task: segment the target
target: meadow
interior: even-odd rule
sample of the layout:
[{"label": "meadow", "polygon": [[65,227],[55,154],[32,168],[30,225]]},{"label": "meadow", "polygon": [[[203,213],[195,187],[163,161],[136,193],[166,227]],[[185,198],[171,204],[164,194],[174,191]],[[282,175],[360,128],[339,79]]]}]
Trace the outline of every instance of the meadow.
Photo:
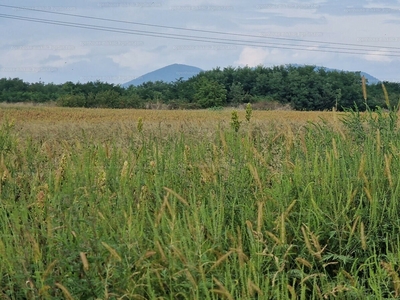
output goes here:
[{"label": "meadow", "polygon": [[397,110],[360,113],[272,111],[253,111],[248,121],[244,110],[238,111],[239,123],[232,127],[232,111],[175,111],[82,109],[2,105],[0,113],[0,299],[361,299],[393,299],[400,296],[400,241],[399,237],[400,189],[400,139]]}]

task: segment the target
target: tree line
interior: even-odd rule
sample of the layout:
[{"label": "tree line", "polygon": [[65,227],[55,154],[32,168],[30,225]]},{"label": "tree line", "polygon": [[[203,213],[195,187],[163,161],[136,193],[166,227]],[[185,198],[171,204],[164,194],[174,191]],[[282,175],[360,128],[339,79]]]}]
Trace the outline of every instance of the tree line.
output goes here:
[{"label": "tree line", "polygon": [[[145,108],[157,104],[161,104],[170,109],[192,109],[241,105],[245,103],[258,103],[260,108],[269,103],[278,103],[282,105],[287,105],[296,110],[329,110],[335,107],[339,110],[356,106],[360,109],[365,109],[367,104],[370,108],[386,106],[381,84],[370,84],[367,88],[368,95],[366,102],[362,93],[360,72],[330,71],[312,66],[303,66],[283,65],[271,67],[258,66],[254,68],[246,67],[237,67],[216,68],[208,71],[203,71],[187,80],[179,79],[170,83],[160,81],[144,83],[138,86],[131,86],[127,88],[117,85],[99,81],[83,83],[68,82],[60,84],[38,82],[34,83],[28,83],[18,78],[0,78],[0,102],[29,102],[40,103],[52,101],[61,106],[96,108]],[[389,98],[396,102],[400,97],[400,83],[390,82],[384,82]]]}]

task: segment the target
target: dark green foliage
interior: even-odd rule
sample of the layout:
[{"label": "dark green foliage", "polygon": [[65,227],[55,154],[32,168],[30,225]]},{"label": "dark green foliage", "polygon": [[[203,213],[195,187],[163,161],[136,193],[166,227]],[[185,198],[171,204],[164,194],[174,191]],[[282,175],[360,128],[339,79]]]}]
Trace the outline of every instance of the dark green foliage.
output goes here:
[{"label": "dark green foliage", "polygon": [[86,98],[84,95],[80,94],[75,95],[71,94],[65,94],[67,95],[63,95],[58,98],[58,103],[60,106],[69,107],[86,107]]},{"label": "dark green foliage", "polygon": [[[299,66],[287,65],[270,67],[259,66],[254,68],[246,67],[235,67],[218,68],[208,71],[204,71],[185,81],[180,78],[170,84],[162,81],[148,82],[125,89],[117,85],[97,81],[84,83],[45,84],[41,82],[29,84],[17,78],[0,79],[0,101],[11,102],[36,102],[56,101],[63,106],[129,108],[143,108],[148,103],[166,104],[171,109],[186,109],[207,108],[215,106],[235,106],[265,99],[277,102],[284,105],[289,104],[295,110],[331,110],[334,106],[338,111],[357,107],[364,112],[366,108],[362,93],[360,72],[329,71],[313,66]],[[379,107],[386,108],[380,84],[367,85],[368,98],[367,105],[372,109]],[[384,82],[390,98],[397,102],[400,97],[400,83]]]},{"label": "dark green foliage", "polygon": [[227,100],[233,104],[237,104],[242,103],[245,96],[245,93],[241,83],[233,83],[230,88],[229,96],[229,100]]},{"label": "dark green foliage", "polygon": [[194,97],[196,101],[201,107],[205,108],[222,106],[226,104],[226,90],[223,85],[215,81],[207,79],[203,76],[197,85],[197,89],[196,93]]}]

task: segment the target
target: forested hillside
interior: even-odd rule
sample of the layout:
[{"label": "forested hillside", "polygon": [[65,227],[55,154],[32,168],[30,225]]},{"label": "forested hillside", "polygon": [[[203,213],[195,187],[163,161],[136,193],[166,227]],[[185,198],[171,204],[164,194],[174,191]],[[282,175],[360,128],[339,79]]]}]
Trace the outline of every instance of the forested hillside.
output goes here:
[{"label": "forested hillside", "polygon": [[[261,66],[254,68],[247,67],[239,68],[230,67],[201,72],[197,75],[187,80],[179,79],[171,83],[161,81],[149,82],[127,88],[112,84],[98,81],[94,82],[80,83],[67,82],[63,84],[28,83],[18,78],[6,78],[0,79],[0,102],[32,102],[36,103],[52,101],[61,106],[78,107],[140,108],[153,107],[162,105],[166,108],[173,109],[191,109],[230,106],[237,106],[244,103],[260,103],[259,107],[268,107],[267,103],[276,103],[290,107],[296,110],[327,110],[335,107],[339,110],[356,106],[360,109],[365,109],[365,101],[362,93],[360,72],[328,71],[321,68],[317,69],[313,66],[295,66],[287,65],[268,68]],[[381,84],[372,84],[367,87],[367,103],[369,107],[385,106]],[[390,98],[396,101],[400,96],[400,83],[384,82]]]}]

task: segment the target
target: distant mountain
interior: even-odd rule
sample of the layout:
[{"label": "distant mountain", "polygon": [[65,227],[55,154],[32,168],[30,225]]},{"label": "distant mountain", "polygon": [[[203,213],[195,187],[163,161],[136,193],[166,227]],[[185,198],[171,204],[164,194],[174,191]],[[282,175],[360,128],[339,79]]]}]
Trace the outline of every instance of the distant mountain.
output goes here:
[{"label": "distant mountain", "polygon": [[151,81],[155,82],[156,81],[172,82],[182,77],[183,80],[186,80],[198,74],[202,69],[192,66],[181,64],[173,64],[145,74],[133,80],[126,83],[122,84],[122,87],[128,87],[131,85],[137,86],[145,82]]},{"label": "distant mountain", "polygon": [[[187,80],[191,77],[195,76],[203,70],[197,67],[181,64],[173,64],[145,74],[126,83],[122,84],[122,87],[128,87],[131,85],[137,86],[145,82],[152,81],[163,81],[169,83],[177,80],[182,77],[183,80]],[[375,84],[381,82],[380,80],[373,76],[365,72],[360,72],[360,75],[365,77],[368,80],[368,84]],[[323,68],[327,71],[344,71],[320,66],[316,66],[315,69]],[[299,64],[289,64],[296,67],[304,66]]]},{"label": "distant mountain", "polygon": [[[370,84],[375,84],[381,82],[380,80],[373,76],[365,72],[360,71],[360,75],[365,77],[367,79],[367,83]],[[334,71],[338,71],[340,72],[345,70],[334,69],[320,66],[316,66],[315,69],[317,70],[321,68],[322,68],[328,72]],[[293,66],[301,66],[303,65],[295,64],[290,64]],[[350,71],[344,71],[347,72],[352,72]]]},{"label": "distant mountain", "polygon": [[367,83],[370,84],[376,84],[381,82],[382,81],[373,76],[369,74],[364,72],[360,72],[360,75],[363,76],[367,79]]}]

